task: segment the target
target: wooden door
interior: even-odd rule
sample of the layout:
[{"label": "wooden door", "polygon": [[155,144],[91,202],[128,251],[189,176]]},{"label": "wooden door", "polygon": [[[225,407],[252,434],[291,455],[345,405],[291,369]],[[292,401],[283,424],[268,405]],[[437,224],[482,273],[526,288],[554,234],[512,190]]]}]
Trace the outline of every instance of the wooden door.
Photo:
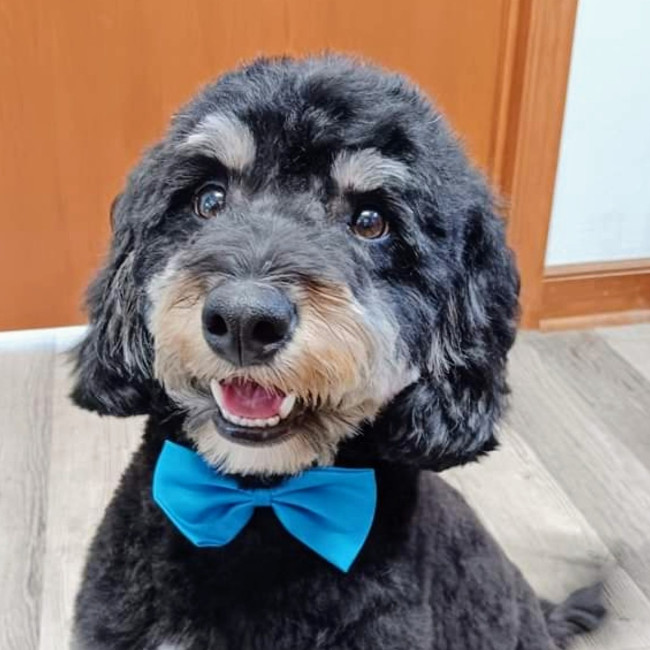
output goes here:
[{"label": "wooden door", "polygon": [[325,48],[363,55],[408,74],[438,101],[464,139],[475,160],[491,174],[501,167],[508,99],[505,89],[512,71],[513,18],[518,12],[518,0],[190,0],[181,3],[167,0],[28,0],[0,0],[0,297],[0,330],[83,323],[82,292],[94,269],[101,263],[109,232],[108,208],[140,151],[160,136],[171,113],[200,86],[241,61],[262,54],[319,52]]}]

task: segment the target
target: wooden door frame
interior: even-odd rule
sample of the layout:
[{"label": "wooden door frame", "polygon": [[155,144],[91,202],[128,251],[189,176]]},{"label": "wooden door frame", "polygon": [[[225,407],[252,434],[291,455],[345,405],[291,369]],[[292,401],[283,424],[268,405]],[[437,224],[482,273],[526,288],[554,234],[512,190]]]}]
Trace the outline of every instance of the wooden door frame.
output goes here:
[{"label": "wooden door frame", "polygon": [[522,282],[520,323],[523,328],[551,330],[650,321],[650,259],[544,267],[562,129],[578,0],[510,0],[505,9],[500,91],[491,164],[492,178],[506,199],[505,214],[508,224],[508,241],[517,253]]},{"label": "wooden door frame", "polygon": [[542,317],[545,256],[557,167],[578,0],[511,0],[508,5],[504,41],[501,93],[496,132],[492,177],[506,199],[505,214],[507,219],[509,243],[517,252],[522,283],[521,304],[521,327],[538,329]]}]

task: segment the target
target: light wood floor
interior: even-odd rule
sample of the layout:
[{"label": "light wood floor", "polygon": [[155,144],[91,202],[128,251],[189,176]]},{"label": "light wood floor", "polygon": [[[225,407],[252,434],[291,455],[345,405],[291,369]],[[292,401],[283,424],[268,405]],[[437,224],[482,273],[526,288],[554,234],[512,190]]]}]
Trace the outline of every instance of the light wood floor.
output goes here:
[{"label": "light wood floor", "polygon": [[[521,335],[511,357],[512,409],[502,435],[502,449],[480,464],[447,472],[445,476],[466,495],[486,524],[541,595],[558,600],[570,590],[606,576],[606,596],[611,614],[603,630],[573,646],[585,650],[650,650],[650,324],[609,330]],[[68,343],[69,333],[0,336],[0,650],[55,650],[67,648],[73,600],[85,549],[107,501],[138,439],[142,420],[101,419],[71,406],[66,397],[70,385],[61,350]]]}]

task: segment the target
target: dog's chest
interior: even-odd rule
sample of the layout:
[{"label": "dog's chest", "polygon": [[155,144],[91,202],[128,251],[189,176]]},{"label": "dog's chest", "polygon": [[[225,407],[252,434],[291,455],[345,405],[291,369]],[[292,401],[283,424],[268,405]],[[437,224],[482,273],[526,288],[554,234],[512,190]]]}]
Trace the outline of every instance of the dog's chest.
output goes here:
[{"label": "dog's chest", "polygon": [[369,647],[429,648],[431,631],[423,629],[422,621],[429,620],[427,607],[421,600],[421,583],[414,571],[401,567],[377,564],[366,556],[346,574],[333,567],[291,538],[271,520],[261,514],[231,546],[218,550],[197,549],[185,558],[182,582],[170,597],[169,610],[184,613],[181,626],[169,631],[168,650],[294,650],[298,648],[342,649],[354,646],[354,638],[377,638]]},{"label": "dog's chest", "polygon": [[282,608],[265,612],[258,612],[256,616],[244,615],[240,612],[234,612],[208,624],[204,620],[193,629],[185,629],[182,635],[172,635],[170,640],[158,646],[156,650],[292,650],[314,648],[321,650],[345,650],[359,647],[359,641],[363,640],[363,647],[374,648],[390,648],[394,650],[430,650],[433,633],[427,608],[423,606],[400,606],[398,599],[390,606],[386,603],[376,603],[373,607],[357,601],[348,594],[340,593],[339,604],[327,607],[317,602],[306,608],[295,604],[294,608]]}]

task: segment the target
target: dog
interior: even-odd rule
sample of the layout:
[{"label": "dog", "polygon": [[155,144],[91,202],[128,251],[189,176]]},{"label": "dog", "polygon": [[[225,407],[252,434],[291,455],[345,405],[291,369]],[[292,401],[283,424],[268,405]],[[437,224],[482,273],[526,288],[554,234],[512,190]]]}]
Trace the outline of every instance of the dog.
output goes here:
[{"label": "dog", "polygon": [[[260,59],[227,74],[201,92],[175,116],[165,137],[142,157],[111,209],[113,233],[109,259],[88,290],[89,331],[75,352],[74,401],[80,406],[110,416],[149,415],[142,442],[122,479],[92,543],[76,604],[74,635],[79,650],[380,650],[547,650],[566,647],[575,635],[596,627],[604,614],[597,586],[578,591],[558,606],[539,600],[460,497],[437,473],[493,451],[507,396],[506,359],[517,329],[519,280],[495,200],[482,175],[471,166],[442,116],[416,87],[401,76],[343,56],[321,57]],[[290,501],[297,492],[311,492],[299,505]],[[216,516],[222,499],[237,499]]]}]

